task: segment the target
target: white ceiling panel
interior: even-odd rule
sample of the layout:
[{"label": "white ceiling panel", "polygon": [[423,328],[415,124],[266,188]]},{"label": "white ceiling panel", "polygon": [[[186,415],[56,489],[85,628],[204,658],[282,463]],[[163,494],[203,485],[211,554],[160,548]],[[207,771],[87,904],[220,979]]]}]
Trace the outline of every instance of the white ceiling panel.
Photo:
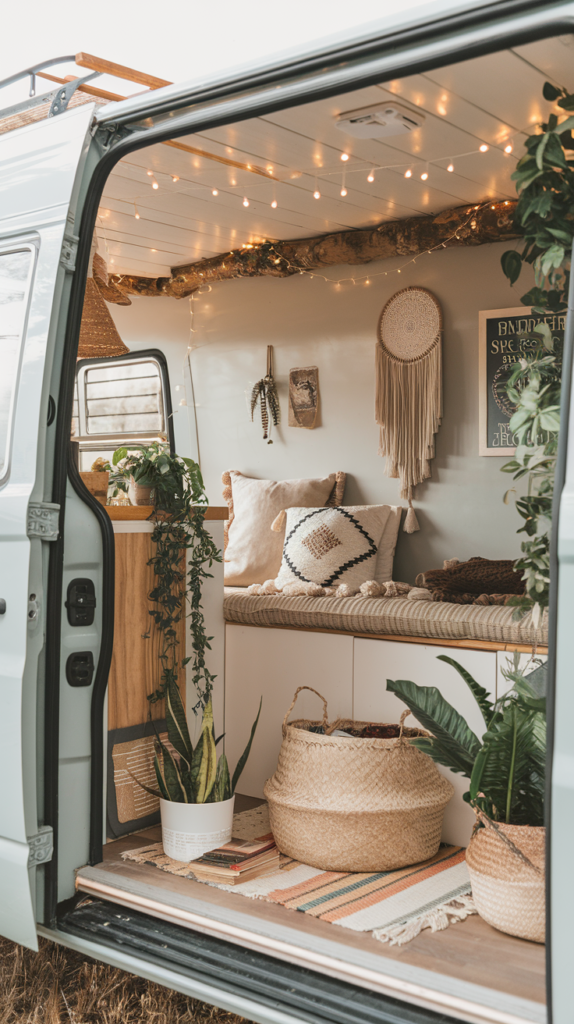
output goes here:
[{"label": "white ceiling panel", "polygon": [[[515,198],[511,176],[528,133],[547,116],[552,106],[542,99],[542,87],[546,78],[574,89],[574,38],[563,36],[396,80],[187,137],[178,142],[202,151],[196,154],[161,144],[133,153],[116,167],[105,188],[97,233],[104,234],[114,269],[153,276],[166,273],[169,268],[266,239],[294,239],[360,227],[372,227],[388,220],[438,213],[452,206]],[[426,118],[420,129],[383,140],[355,140],[334,127],[336,115],[387,100],[392,97],[418,109]],[[509,141],[514,146],[511,155],[503,151]],[[347,162],[340,161],[341,152],[350,154]],[[375,165],[374,182],[366,180]],[[485,153],[478,152],[481,144],[489,145]],[[321,199],[313,198],[314,189],[320,190]],[[258,167],[269,175],[254,173]],[[135,219],[135,203],[141,217]],[[445,169],[451,161],[455,171]]]},{"label": "white ceiling panel", "polygon": [[551,39],[542,40],[512,49],[514,53],[542,72],[544,76],[555,84],[561,86],[569,91],[574,91],[574,35],[569,35]]}]

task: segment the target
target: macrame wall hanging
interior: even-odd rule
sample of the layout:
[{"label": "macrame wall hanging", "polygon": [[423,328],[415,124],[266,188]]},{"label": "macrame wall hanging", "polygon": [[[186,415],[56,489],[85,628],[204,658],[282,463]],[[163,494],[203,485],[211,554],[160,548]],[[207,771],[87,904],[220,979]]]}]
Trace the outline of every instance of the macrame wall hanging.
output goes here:
[{"label": "macrame wall hanging", "polygon": [[412,504],[414,486],[431,476],[430,461],[435,456],[435,436],[442,419],[442,317],[439,303],[428,290],[420,287],[409,287],[397,292],[386,304],[379,319],[376,358],[376,420],[380,427],[380,455],[386,457],[386,472],[389,477],[401,479],[400,496],[409,503],[404,529],[408,534],[417,531],[419,526]]},{"label": "macrame wall hanging", "polygon": [[261,379],[253,386],[251,396],[251,418],[253,422],[254,412],[258,401],[260,405],[263,438],[268,444],[272,444],[271,433],[271,425],[277,426],[280,418],[280,409],[277,389],[273,374],[273,346],[267,345],[267,372],[265,377]]}]

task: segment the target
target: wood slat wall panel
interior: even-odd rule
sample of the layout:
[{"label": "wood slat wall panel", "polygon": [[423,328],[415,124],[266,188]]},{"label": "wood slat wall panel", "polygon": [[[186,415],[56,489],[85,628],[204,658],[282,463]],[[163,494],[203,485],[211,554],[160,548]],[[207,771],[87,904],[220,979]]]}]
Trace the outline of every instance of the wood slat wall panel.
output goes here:
[{"label": "wood slat wall panel", "polygon": [[[153,567],[147,565],[153,550],[150,532],[116,533],[115,538],[115,588],[114,647],[108,685],[108,730],[144,723],[150,714],[154,720],[164,717],[164,702],[150,704],[146,697],[158,687],[160,679],[159,633],[149,613],[151,606],[147,595],[154,585]],[[181,657],[185,657],[185,619],[181,620],[179,633]],[[185,685],[181,685],[182,698],[185,703]]]}]

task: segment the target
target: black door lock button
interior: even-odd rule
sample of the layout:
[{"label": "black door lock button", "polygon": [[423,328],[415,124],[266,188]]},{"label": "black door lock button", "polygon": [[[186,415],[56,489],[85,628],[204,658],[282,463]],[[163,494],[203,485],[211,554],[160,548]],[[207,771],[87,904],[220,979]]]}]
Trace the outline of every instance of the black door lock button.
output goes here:
[{"label": "black door lock button", "polygon": [[73,626],[88,626],[93,624],[95,615],[96,601],[94,582],[88,578],[77,578],[70,582],[67,589],[67,598],[66,605],[69,624]]},{"label": "black door lock button", "polygon": [[94,670],[94,662],[93,655],[91,651],[71,653],[66,662],[66,677],[69,684],[74,687],[90,686],[92,682]]}]

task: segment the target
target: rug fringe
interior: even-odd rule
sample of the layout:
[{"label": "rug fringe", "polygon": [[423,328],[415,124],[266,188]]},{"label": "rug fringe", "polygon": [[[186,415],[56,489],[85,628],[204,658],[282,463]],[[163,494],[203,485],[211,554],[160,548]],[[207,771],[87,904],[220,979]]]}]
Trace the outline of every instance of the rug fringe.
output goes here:
[{"label": "rug fringe", "polygon": [[462,895],[447,903],[440,905],[429,912],[417,917],[406,923],[389,928],[372,931],[372,936],[382,942],[387,942],[391,945],[402,946],[418,936],[422,930],[429,928],[433,932],[446,929],[449,925],[464,920],[469,916],[477,913],[474,901],[471,895]]}]

